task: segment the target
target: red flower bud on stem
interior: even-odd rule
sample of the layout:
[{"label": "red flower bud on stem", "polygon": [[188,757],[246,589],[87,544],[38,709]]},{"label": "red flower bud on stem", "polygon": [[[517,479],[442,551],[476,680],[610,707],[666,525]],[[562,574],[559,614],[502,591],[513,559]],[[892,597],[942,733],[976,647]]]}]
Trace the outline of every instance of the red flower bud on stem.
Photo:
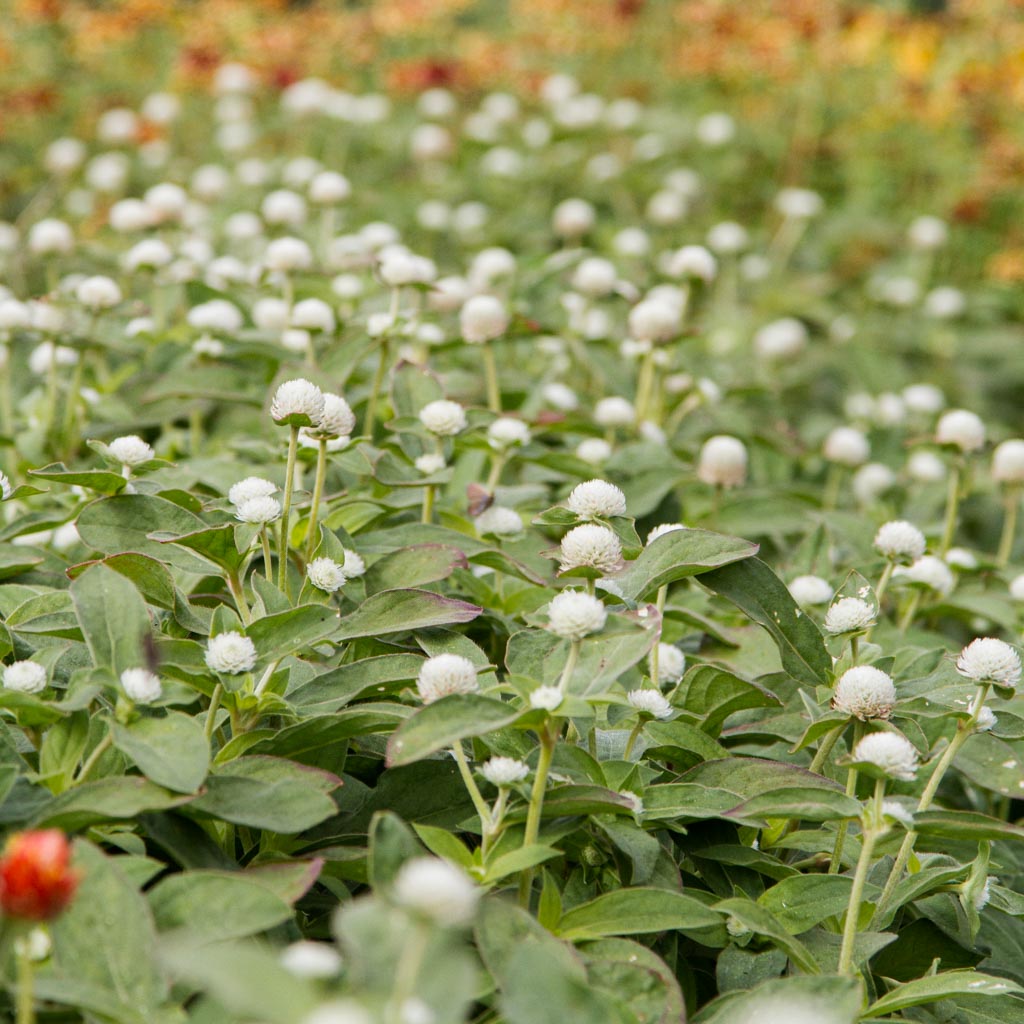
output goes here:
[{"label": "red flower bud on stem", "polygon": [[46,921],[57,917],[69,904],[77,887],[79,876],[70,866],[70,846],[66,837],[59,829],[19,832],[9,839],[0,858],[0,908],[6,916],[28,921]]}]

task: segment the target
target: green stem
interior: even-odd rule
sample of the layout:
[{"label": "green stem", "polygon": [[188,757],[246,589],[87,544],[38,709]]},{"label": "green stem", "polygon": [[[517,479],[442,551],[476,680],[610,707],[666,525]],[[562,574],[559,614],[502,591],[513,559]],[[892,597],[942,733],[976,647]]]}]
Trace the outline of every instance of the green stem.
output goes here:
[{"label": "green stem", "polygon": [[278,586],[288,596],[288,556],[289,522],[294,484],[294,475],[299,427],[292,424],[290,431],[286,470],[285,491],[280,523],[278,553],[279,561]]},{"label": "green stem", "polygon": [[903,614],[898,627],[900,634],[905,634],[908,629],[913,622],[915,616],[922,598],[922,591],[916,589],[912,594]]},{"label": "green stem", "polygon": [[395,983],[387,1009],[387,1019],[390,1024],[403,1024],[405,1017],[403,1007],[416,991],[416,983],[429,945],[430,931],[423,922],[418,921],[413,923],[401,953],[395,973]]},{"label": "green stem", "polygon": [[859,650],[859,637],[855,635],[850,637],[850,651],[851,665],[856,666],[858,662]]},{"label": "green stem", "polygon": [[568,656],[559,680],[558,687],[559,691],[564,695],[567,691],[570,682],[578,661],[581,645],[581,640],[572,640],[570,646]]},{"label": "green stem", "polygon": [[205,734],[208,744],[211,740],[216,726],[216,717],[220,705],[220,701],[224,691],[223,684],[218,682],[215,687],[211,696],[205,727]]},{"label": "green stem", "polygon": [[862,832],[862,846],[855,873],[846,915],[838,965],[838,974],[854,975],[853,962],[854,947],[864,890],[878,836],[881,819],[881,807],[885,786],[885,779],[881,778],[876,781],[874,800],[866,812],[871,819]]},{"label": "green stem", "polygon": [[82,766],[74,781],[74,784],[79,784],[85,781],[101,757],[112,744],[113,740],[112,734],[109,731],[97,745]]},{"label": "green stem", "polygon": [[1001,569],[1007,565],[1011,556],[1015,538],[1021,495],[1021,489],[1017,486],[1012,486],[1007,488],[1005,499],[1005,513],[1002,532],[996,557],[996,566]]},{"label": "green stem", "polygon": [[476,810],[480,817],[482,830],[486,831],[487,825],[491,817],[491,812],[474,779],[468,763],[460,740],[453,745],[452,751],[459,769],[460,774]]},{"label": "green stem", "polygon": [[644,723],[643,719],[640,719],[631,731],[627,740],[624,752],[623,759],[628,761],[633,748],[637,739],[642,731]]},{"label": "green stem", "polygon": [[244,594],[244,587],[238,576],[237,572],[232,571],[227,574],[227,581],[241,618],[244,625],[248,625],[251,620],[251,613]]},{"label": "green stem", "polygon": [[496,453],[492,457],[491,469],[486,483],[485,488],[489,494],[493,495],[499,482],[501,474],[506,461],[506,455]]},{"label": "green stem", "polygon": [[79,353],[79,358],[74,367],[67,398],[63,431],[63,446],[66,458],[70,461],[77,448],[77,414],[82,386],[85,351]]},{"label": "green stem", "polygon": [[433,513],[435,490],[432,484],[424,487],[422,506],[421,522],[426,523],[430,523],[433,517]]},{"label": "green stem", "polygon": [[16,975],[17,979],[16,994],[16,1024],[35,1024],[34,993],[34,980],[35,966],[30,954],[29,942],[26,934],[16,945]]},{"label": "green stem", "polygon": [[499,789],[499,793],[488,819],[484,824],[483,829],[481,848],[482,857],[486,861],[493,839],[501,831],[507,802],[508,790],[503,787]]},{"label": "green stem", "polygon": [[659,675],[660,661],[660,647],[663,623],[664,610],[667,598],[668,585],[664,584],[657,590],[656,605],[660,620],[659,633],[650,655],[650,661],[651,679],[656,687],[660,687]]},{"label": "green stem", "polygon": [[498,371],[492,342],[487,342],[482,346],[488,404],[489,409],[493,412],[500,415],[502,411],[501,397],[498,379]]},{"label": "green stem", "polygon": [[319,511],[323,493],[326,471],[327,439],[319,439],[315,480],[310,514],[305,558],[307,562],[311,559],[318,540],[318,525]]},{"label": "green stem", "polygon": [[820,773],[822,767],[849,723],[844,721],[836,726],[826,734],[812,760],[809,770],[816,773]]},{"label": "green stem", "polygon": [[385,335],[381,341],[379,349],[379,359],[373,380],[371,393],[368,399],[368,404],[364,422],[364,433],[372,440],[376,420],[378,397],[383,386],[389,355],[389,338]]},{"label": "green stem", "polygon": [[261,540],[264,562],[265,578],[269,581],[273,579],[272,564],[272,558],[268,531],[265,525],[261,529]]},{"label": "green stem", "polygon": [[650,349],[644,353],[638,372],[635,405],[637,422],[642,423],[647,417],[647,412],[650,401],[653,386],[655,365],[654,360],[656,350],[652,342]]},{"label": "green stem", "polygon": [[843,477],[843,467],[836,463],[831,463],[828,469],[824,491],[823,506],[824,511],[830,511],[836,509]]},{"label": "green stem", "polygon": [[946,510],[940,546],[938,553],[939,557],[944,557],[951,546],[957,523],[961,475],[961,467],[958,460],[951,468],[947,484]]},{"label": "green stem", "polygon": [[[841,865],[843,850],[848,829],[848,821],[844,819],[839,824],[834,848],[831,859],[828,873],[833,874],[838,872]],[[847,796],[855,797],[858,773],[856,768],[851,767],[848,771],[845,791]],[[854,724],[854,731],[851,750],[855,747],[864,734],[864,724],[857,720]]]},{"label": "green stem", "polygon": [[[549,724],[540,733],[540,752],[528,809],[523,844],[524,848],[536,844],[539,833],[539,828],[548,774],[550,770],[557,737]],[[520,877],[519,892],[519,903],[528,908],[533,876],[533,869],[525,869]]]}]

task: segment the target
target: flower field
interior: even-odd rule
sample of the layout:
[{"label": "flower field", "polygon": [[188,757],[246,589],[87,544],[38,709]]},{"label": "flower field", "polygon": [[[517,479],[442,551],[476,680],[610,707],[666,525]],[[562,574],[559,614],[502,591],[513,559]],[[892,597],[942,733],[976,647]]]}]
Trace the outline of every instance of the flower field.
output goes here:
[{"label": "flower field", "polygon": [[1018,695],[1024,605],[1024,376],[1019,168],[1024,30],[1014,4],[939,13],[871,5],[516,2],[509,4],[156,4],[14,3],[0,37],[0,267],[0,1018],[20,1024],[843,1024],[1018,1024],[1024,1020],[1024,705]]}]

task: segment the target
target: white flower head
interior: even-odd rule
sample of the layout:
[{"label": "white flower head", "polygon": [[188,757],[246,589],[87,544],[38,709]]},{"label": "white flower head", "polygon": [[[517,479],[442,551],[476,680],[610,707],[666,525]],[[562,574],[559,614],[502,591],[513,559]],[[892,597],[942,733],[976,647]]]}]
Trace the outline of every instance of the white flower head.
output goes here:
[{"label": "white flower head", "polygon": [[823,454],[828,461],[844,466],[855,467],[864,463],[870,455],[870,447],[867,439],[863,433],[855,428],[843,426],[832,430],[826,438],[823,447]]},{"label": "white flower head", "polygon": [[592,465],[597,466],[602,464],[612,456],[612,446],[602,438],[586,438],[577,446],[576,455],[582,460]]},{"label": "white flower head", "polygon": [[621,543],[615,533],[608,527],[596,524],[586,523],[571,529],[562,539],[560,547],[561,570],[566,571],[576,568],[587,567],[599,570],[603,573],[611,573],[621,567],[622,561]]},{"label": "white flower head", "polygon": [[14,490],[10,480],[4,472],[0,471],[0,500],[6,500],[10,497]]},{"label": "white flower head", "polygon": [[918,765],[918,757],[916,749],[906,738],[894,732],[874,732],[863,737],[852,751],[853,761],[873,764],[890,777],[905,781],[911,781],[915,777]]},{"label": "white flower head", "polygon": [[126,435],[113,439],[108,446],[109,454],[124,466],[135,467],[149,461],[154,458],[154,449],[137,435]]},{"label": "white flower head", "polygon": [[356,418],[347,401],[341,396],[331,393],[323,393],[324,403],[323,412],[316,433],[328,438],[336,438],[349,437],[354,431],[356,424]]},{"label": "white flower head", "polygon": [[1024,482],[1024,440],[1018,439],[1012,439],[1000,443],[993,452],[992,461],[992,478],[999,483],[1018,485]]},{"label": "white flower head", "polygon": [[471,661],[463,656],[449,653],[445,653],[428,658],[421,666],[416,682],[418,692],[424,703],[429,704],[443,697],[455,694],[466,694],[478,691],[479,687],[476,668]]},{"label": "white flower head", "polygon": [[636,411],[633,405],[627,399],[617,396],[610,396],[599,400],[594,407],[594,421],[599,425],[606,428],[625,427],[633,425],[636,421]]},{"label": "white flower head", "polygon": [[871,666],[856,666],[847,670],[837,681],[831,702],[831,708],[864,721],[872,718],[889,719],[895,706],[896,692],[891,677],[886,673]]},{"label": "white flower head", "polygon": [[7,689],[19,692],[33,694],[41,692],[47,685],[47,673],[44,667],[30,660],[21,660],[4,667],[3,674],[3,686]]},{"label": "white flower head", "polygon": [[437,436],[454,436],[466,428],[467,420],[463,407],[456,402],[444,399],[439,399],[429,403],[421,409],[419,416],[421,422],[426,429]]},{"label": "white flower head", "polygon": [[509,537],[519,535],[523,530],[523,523],[519,513],[513,509],[499,505],[492,505],[479,515],[475,521],[477,531],[480,535],[491,534],[500,537]]},{"label": "white flower head", "polygon": [[[661,642],[658,646],[658,675],[655,681],[659,686],[678,682],[683,676],[686,666],[686,658],[685,653],[673,644]],[[653,651],[651,660],[653,661]]]},{"label": "white flower head", "polygon": [[979,732],[985,732],[990,731],[994,728],[998,721],[997,717],[993,711],[987,706],[983,706],[978,713],[976,721],[975,728]]},{"label": "white flower head", "polygon": [[311,560],[307,565],[306,574],[310,584],[317,589],[329,593],[334,593],[342,587],[347,579],[344,568],[328,556]]},{"label": "white flower head", "polygon": [[739,439],[726,435],[718,435],[710,438],[704,443],[700,451],[697,469],[698,479],[707,484],[724,487],[734,487],[742,485],[746,479],[748,458],[746,447]]},{"label": "white flower head", "polygon": [[939,419],[936,429],[935,439],[938,444],[955,446],[966,453],[978,450],[985,444],[986,432],[984,422],[974,413],[966,410],[958,409],[947,412]]},{"label": "white flower head", "polygon": [[283,949],[280,955],[281,964],[294,976],[309,979],[326,979],[334,977],[340,972],[342,964],[341,956],[332,944],[307,940],[292,943]]},{"label": "white flower head", "polygon": [[924,554],[926,543],[924,535],[914,524],[904,520],[893,520],[881,525],[874,538],[874,548],[889,561],[900,563],[913,562]]},{"label": "white flower head", "polygon": [[796,577],[789,583],[788,588],[791,595],[796,603],[802,606],[811,606],[822,605],[830,602],[834,592],[832,585],[825,579],[816,575],[809,574]]},{"label": "white flower head", "polygon": [[483,344],[504,334],[509,324],[508,312],[500,300],[490,295],[477,295],[472,297],[464,304],[460,313],[460,327],[464,340],[471,344]]},{"label": "white flower head", "polygon": [[651,689],[635,689],[627,692],[627,700],[631,707],[643,714],[647,714],[657,719],[662,720],[670,718],[673,713],[673,709],[670,703],[659,691]]},{"label": "white flower head", "polygon": [[279,425],[318,427],[323,416],[325,403],[323,394],[318,386],[303,378],[283,382],[277,389],[273,398],[270,411],[272,419]]},{"label": "white flower head", "polygon": [[501,451],[514,446],[528,444],[532,438],[528,425],[521,420],[511,417],[500,417],[490,424],[487,431],[488,440],[492,447]]},{"label": "white flower head", "polygon": [[456,927],[467,925],[475,915],[480,891],[465,872],[446,861],[436,857],[421,857],[407,860],[398,871],[392,887],[392,897],[397,904],[412,913],[424,917],[441,926]]},{"label": "white flower head", "polygon": [[521,781],[526,778],[530,770],[528,765],[524,762],[514,758],[502,756],[494,756],[480,767],[481,773],[488,782],[497,787],[507,787]]},{"label": "white flower head", "polygon": [[237,506],[253,498],[268,497],[273,495],[277,490],[277,486],[270,481],[260,477],[250,476],[232,485],[228,493],[229,502]]},{"label": "white flower head", "polygon": [[123,689],[130,700],[137,704],[149,704],[159,699],[162,694],[162,685],[158,676],[145,668],[133,668],[124,670],[121,674],[120,681]]},{"label": "white flower head", "polygon": [[429,476],[439,472],[446,467],[446,462],[444,456],[439,453],[427,453],[418,457],[413,461],[416,469],[425,476]]},{"label": "white flower head", "polygon": [[626,498],[621,489],[605,480],[594,479],[577,485],[568,496],[567,503],[568,508],[581,518],[587,520],[603,517],[625,516],[626,512]]},{"label": "white flower head", "polygon": [[256,496],[245,499],[237,504],[235,516],[241,522],[263,525],[278,521],[282,513],[282,506],[276,498],[269,496]]},{"label": "white flower head", "polygon": [[344,562],[341,568],[347,579],[357,578],[365,574],[366,570],[365,560],[356,552],[347,548],[343,548],[344,554]]},{"label": "white flower head", "polygon": [[577,641],[604,628],[607,617],[607,613],[604,604],[596,597],[581,591],[565,590],[554,597],[548,607],[549,629],[559,637]]},{"label": "white flower head", "polygon": [[891,818],[898,822],[909,831],[913,829],[913,812],[897,800],[888,799],[883,801],[882,806],[882,812],[884,816]]},{"label": "white flower head", "polygon": [[646,540],[646,546],[651,545],[653,541],[666,534],[688,529],[683,523],[673,522],[675,523],[665,523],[659,524],[651,529],[648,534]]},{"label": "white flower head", "polygon": [[936,592],[941,596],[946,596],[952,592],[956,582],[953,572],[944,560],[935,556],[924,555],[913,562],[910,566],[897,568],[893,573],[893,577],[910,583],[922,585]]},{"label": "white flower head", "polygon": [[257,654],[255,646],[249,638],[237,631],[228,631],[209,638],[204,661],[212,671],[224,674],[233,675],[251,671],[257,660]]},{"label": "white flower head", "polygon": [[831,605],[826,614],[824,625],[826,631],[832,635],[838,635],[861,632],[873,625],[875,621],[875,610],[864,600],[854,597],[842,597]]},{"label": "white flower head", "polygon": [[80,303],[88,309],[94,311],[98,311],[111,308],[122,301],[122,293],[115,281],[105,276],[98,275],[86,278],[79,283],[76,289],[76,297]]},{"label": "white flower head", "polygon": [[976,639],[962,649],[956,663],[956,670],[963,676],[979,683],[992,683],[1000,687],[1011,689],[1016,687],[1020,681],[1022,672],[1021,660],[1015,649],[1003,641],[996,638],[987,637]]},{"label": "white flower head", "polygon": [[559,686],[545,685],[533,690],[529,696],[530,708],[545,710],[551,712],[555,711],[562,704],[564,696]]},{"label": "white flower head", "polygon": [[1017,602],[1024,602],[1024,574],[1020,574],[1012,579],[1009,585],[1009,593],[1012,599]]}]

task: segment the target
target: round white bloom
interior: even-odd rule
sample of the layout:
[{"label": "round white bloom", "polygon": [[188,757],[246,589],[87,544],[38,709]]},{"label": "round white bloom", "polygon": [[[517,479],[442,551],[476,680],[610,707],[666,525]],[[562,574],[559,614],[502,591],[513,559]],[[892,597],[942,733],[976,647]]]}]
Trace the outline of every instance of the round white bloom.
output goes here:
[{"label": "round white bloom", "polygon": [[944,480],[947,474],[946,465],[936,453],[925,449],[921,449],[912,453],[907,461],[907,471],[909,476],[916,481],[923,483],[934,483]]},{"label": "round white bloom", "polygon": [[756,353],[762,358],[769,360],[780,360],[793,359],[805,350],[808,340],[808,331],[803,322],[795,318],[785,317],[765,325],[755,333],[753,342]]},{"label": "round white bloom", "polygon": [[554,711],[563,703],[564,695],[558,686],[547,685],[538,687],[529,694],[530,708]]},{"label": "round white bloom", "polygon": [[599,400],[594,407],[594,422],[603,427],[624,427],[633,425],[636,420],[636,412],[634,406],[627,399],[617,396],[611,396]]},{"label": "round white bloom", "polygon": [[153,459],[155,454],[151,446],[136,435],[126,435],[112,440],[108,446],[109,454],[124,466],[134,467]]},{"label": "round white bloom", "polygon": [[588,520],[600,517],[626,516],[626,497],[619,487],[598,478],[578,484],[570,493],[567,500],[567,507],[582,519]]},{"label": "round white bloom", "polygon": [[322,557],[314,559],[308,563],[306,570],[307,578],[312,586],[328,593],[334,593],[343,586],[347,578],[342,566],[329,557]]},{"label": "round white bloom", "polygon": [[277,521],[282,513],[282,505],[272,496],[253,496],[245,499],[237,503],[235,517],[242,522],[264,525]]},{"label": "round white bloom", "polygon": [[251,671],[257,660],[257,654],[255,646],[249,638],[237,631],[228,631],[209,638],[205,656],[206,665],[214,672],[233,675]]},{"label": "round white bloom", "polygon": [[618,276],[614,265],[609,260],[599,257],[589,257],[582,260],[577,266],[573,274],[572,281],[573,286],[577,291],[592,297],[598,297],[610,294],[615,288]]},{"label": "round white bloom", "polygon": [[121,674],[120,679],[121,684],[128,698],[138,704],[149,704],[159,699],[162,694],[162,685],[158,676],[144,668],[125,669]]},{"label": "round white bloom", "polygon": [[875,623],[875,612],[869,604],[860,598],[852,597],[842,597],[831,605],[826,614],[824,625],[827,632],[833,635],[864,631]]},{"label": "round white bloom", "polygon": [[929,384],[921,383],[907,386],[901,393],[906,408],[912,412],[923,415],[930,415],[938,412],[945,406],[945,397],[941,389]]},{"label": "round white bloom", "polygon": [[655,298],[646,298],[631,309],[628,318],[629,331],[632,337],[639,340],[661,342],[667,341],[678,335],[681,325],[681,315],[679,307],[673,303]]},{"label": "round white bloom", "polygon": [[967,304],[963,292],[953,286],[940,286],[929,291],[925,297],[923,308],[926,315],[936,319],[949,320],[960,316],[965,312]]},{"label": "round white bloom", "polygon": [[116,193],[122,189],[126,183],[130,168],[130,164],[125,154],[117,152],[110,152],[100,154],[91,160],[86,169],[85,175],[89,186],[98,192],[108,194]]},{"label": "round white bloom", "polygon": [[287,301],[276,297],[261,297],[252,305],[252,318],[257,327],[264,331],[279,332],[284,331],[290,322],[291,310]]},{"label": "round white bloom", "polygon": [[143,199],[153,216],[153,220],[158,223],[180,219],[184,213],[188,204],[188,195],[180,186],[172,183],[164,182],[150,187],[144,194]]},{"label": "round white bloom", "polygon": [[644,256],[650,251],[650,240],[648,234],[641,228],[632,227],[621,230],[613,237],[612,246],[619,255],[636,259]]},{"label": "round white bloom", "polygon": [[592,465],[600,465],[612,456],[612,446],[602,438],[588,438],[579,443],[576,449],[576,456]]},{"label": "round white bloom", "polygon": [[0,332],[5,332],[28,328],[31,324],[31,311],[27,305],[13,298],[1,298],[0,303]]},{"label": "round white bloom", "polygon": [[81,304],[92,311],[97,311],[110,308],[117,305],[122,299],[121,290],[113,280],[105,276],[98,275],[86,278],[79,283],[76,289],[76,297]]},{"label": "round white bloom", "polygon": [[521,533],[523,529],[523,523],[521,517],[515,510],[499,505],[492,505],[479,515],[474,522],[479,535],[490,534],[500,537],[515,536]]},{"label": "round white bloom", "polygon": [[874,732],[863,737],[852,751],[853,761],[874,764],[890,777],[905,781],[914,780],[918,765],[918,755],[912,744],[901,735],[890,732]]},{"label": "round white bloom", "polygon": [[742,485],[746,479],[747,467],[747,451],[745,445],[739,439],[726,435],[715,435],[703,443],[699,456],[697,470],[697,478],[707,484],[725,487],[733,487]]},{"label": "round white bloom", "polygon": [[139,125],[138,118],[135,112],[125,107],[117,107],[106,110],[100,115],[96,128],[97,138],[106,143],[117,144],[129,143],[135,139]]},{"label": "round white bloom", "polygon": [[319,171],[310,181],[308,188],[308,194],[311,201],[319,205],[331,205],[343,202],[350,197],[352,190],[349,180],[343,175],[334,171]]},{"label": "round white bloom", "polygon": [[514,758],[502,756],[494,756],[480,767],[481,773],[488,782],[497,787],[506,787],[521,781],[526,778],[530,770],[528,765],[524,762]]},{"label": "round white bloom", "polygon": [[65,137],[52,141],[47,148],[44,161],[46,169],[51,173],[58,176],[68,176],[78,169],[84,161],[86,156],[86,148],[83,142],[77,138]]},{"label": "round white bloom", "polygon": [[[564,383],[553,381],[544,385],[542,389],[542,395],[545,401],[561,411],[568,412],[576,410],[579,406],[579,399],[575,392]],[[633,421],[634,415],[632,411],[632,406],[626,403],[630,411],[630,418],[629,423]],[[618,399],[613,399],[614,402],[621,402],[626,400]],[[595,409],[595,419],[597,414]]]},{"label": "round white bloom", "polygon": [[191,178],[191,190],[199,199],[209,202],[213,202],[223,197],[230,187],[231,179],[229,172],[223,166],[216,164],[207,164],[197,167]]},{"label": "round white bloom", "polygon": [[817,216],[822,212],[824,205],[822,198],[817,192],[805,188],[793,187],[788,187],[780,190],[775,197],[774,204],[777,211],[785,217],[801,220],[808,219]]},{"label": "round white bloom", "polygon": [[869,505],[875,502],[896,484],[897,480],[895,473],[886,465],[876,462],[872,462],[859,467],[854,474],[851,481],[851,487],[858,502],[863,505]]},{"label": "round white bloom", "polygon": [[924,215],[916,218],[910,225],[908,231],[908,239],[912,247],[921,250],[932,250],[940,248],[946,244],[948,237],[948,226],[944,221],[937,217],[929,215]]},{"label": "round white bloom", "polygon": [[915,526],[906,520],[893,520],[881,525],[874,538],[874,548],[887,559],[894,562],[913,562],[924,554],[926,543],[925,535]]},{"label": "round white bloom", "polygon": [[74,238],[71,228],[64,222],[50,217],[36,222],[31,228],[28,235],[28,246],[30,251],[37,255],[65,254],[71,251],[74,245]]},{"label": "round white bloom", "polygon": [[497,298],[487,295],[478,295],[470,298],[463,306],[460,313],[460,327],[464,340],[473,344],[481,344],[494,339],[505,333],[509,323],[509,316],[503,303]]},{"label": "round white bloom", "polygon": [[445,653],[428,658],[421,666],[416,682],[418,692],[424,703],[428,704],[448,695],[472,693],[478,691],[479,687],[476,668],[470,660],[460,655]]},{"label": "round white bloom", "polygon": [[1015,688],[1020,680],[1022,672],[1021,660],[1015,649],[1005,642],[995,638],[978,638],[963,648],[956,662],[957,671],[962,675],[980,683],[989,682],[1001,687]]},{"label": "round white bloom", "polygon": [[249,242],[260,238],[263,233],[263,225],[257,216],[249,211],[240,211],[229,216],[224,224],[224,232],[227,238],[235,242]]},{"label": "round white bloom", "polygon": [[466,428],[467,420],[463,407],[457,403],[446,399],[440,399],[429,403],[421,409],[419,416],[421,422],[428,431],[438,436],[454,436]]},{"label": "round white bloom", "polygon": [[458,927],[468,924],[475,914],[480,892],[471,879],[459,868],[442,859],[433,857],[420,857],[405,861],[393,881],[392,895],[396,903],[412,913],[423,916],[440,926]]},{"label": "round white bloom", "polygon": [[577,641],[604,628],[607,617],[607,612],[602,602],[596,597],[580,591],[565,590],[554,597],[548,607],[549,629],[559,637]]},{"label": "round white bloom", "polygon": [[524,445],[530,443],[531,437],[528,425],[521,420],[511,417],[500,417],[490,424],[487,432],[488,440],[494,448],[504,449],[517,445]]},{"label": "round white bloom", "polygon": [[791,595],[796,603],[803,606],[812,606],[825,604],[831,601],[834,591],[832,586],[828,581],[817,575],[802,575],[795,578],[789,583],[788,588]]},{"label": "round white bloom", "polygon": [[823,445],[823,454],[828,461],[849,467],[858,466],[865,462],[870,453],[870,447],[867,439],[862,432],[852,427],[845,427],[841,426],[832,430],[826,438]]},{"label": "round white bloom", "polygon": [[936,428],[936,443],[954,445],[964,452],[971,452],[979,449],[985,444],[986,432],[983,421],[975,414],[969,411],[960,409],[947,412],[940,418]]},{"label": "round white bloom", "polygon": [[150,209],[143,201],[136,198],[127,198],[116,201],[110,208],[108,215],[108,223],[113,230],[122,233],[130,233],[140,231],[151,226],[153,221],[153,215]]},{"label": "round white bloom", "polygon": [[293,327],[314,331],[329,333],[333,332],[337,326],[334,314],[330,306],[324,301],[314,298],[309,298],[296,303],[291,310],[290,322]]},{"label": "round white bloom", "polygon": [[831,708],[864,721],[871,718],[888,719],[893,712],[896,700],[896,691],[891,678],[887,673],[871,666],[856,666],[845,671],[837,682],[831,701]]},{"label": "round white bloom", "polygon": [[173,260],[173,254],[167,245],[161,239],[151,238],[141,240],[124,254],[121,261],[124,268],[129,271],[133,271],[141,269],[154,270],[168,265]]},{"label": "round white bloom", "polygon": [[724,112],[711,112],[700,117],[695,126],[695,134],[698,140],[704,145],[711,148],[718,148],[727,144],[734,138],[736,131],[736,124],[732,116]]},{"label": "round white bloom", "polygon": [[309,268],[313,262],[312,251],[307,243],[300,239],[292,237],[280,237],[269,242],[264,252],[263,263],[270,270],[284,273],[288,273]]},{"label": "round white bloom", "polygon": [[666,534],[687,529],[683,523],[673,522],[675,523],[665,523],[659,524],[652,528],[649,532],[646,539],[646,546],[650,545],[660,537]]},{"label": "round white bloom", "polygon": [[272,419],[279,424],[306,426],[319,426],[324,410],[325,403],[323,394],[318,386],[305,379],[300,378],[282,383],[278,388],[272,401],[270,412]]},{"label": "round white bloom", "polygon": [[326,391],[323,395],[324,402],[323,411],[317,429],[318,434],[333,437],[349,437],[356,427],[356,418],[347,401],[343,397]]},{"label": "round white bloom", "polygon": [[1024,483],[1024,440],[1018,439],[1012,439],[1000,443],[994,450],[992,460],[992,476],[995,481],[1007,484],[1019,484]]},{"label": "round white bloom", "polygon": [[935,556],[924,555],[913,562],[910,566],[897,568],[894,572],[893,576],[910,583],[921,584],[943,596],[950,594],[955,586],[955,578],[951,570],[944,560]]},{"label": "round white bloom", "polygon": [[712,251],[721,255],[733,255],[745,249],[749,242],[749,237],[745,227],[733,221],[725,221],[714,225],[707,234],[707,244]]},{"label": "round white bloom", "polygon": [[276,225],[299,226],[305,222],[307,214],[306,201],[299,193],[286,189],[279,189],[268,193],[262,200],[260,211],[265,223]]},{"label": "round white bloom", "polygon": [[636,710],[662,720],[670,718],[673,713],[673,708],[667,699],[658,690],[648,689],[635,689],[627,692],[627,701]]},{"label": "round white bloom", "polygon": [[668,226],[677,224],[685,218],[689,205],[687,198],[676,191],[667,188],[658,190],[649,199],[645,207],[645,216],[652,223],[659,226]]},{"label": "round white bloom", "polygon": [[717,261],[710,251],[702,245],[686,245],[669,255],[666,265],[666,271],[669,276],[677,278],[693,278],[709,282],[715,279],[718,269]]},{"label": "round white bloom", "polygon": [[975,728],[978,732],[984,732],[991,731],[997,723],[998,719],[994,712],[987,706],[983,706],[978,713]]},{"label": "round white bloom", "polygon": [[581,237],[593,228],[596,220],[596,212],[592,204],[585,200],[577,198],[571,198],[559,203],[552,214],[552,224],[554,232],[560,237],[572,239]]},{"label": "round white bloom", "polygon": [[1012,579],[1009,585],[1009,593],[1014,600],[1020,602],[1024,602],[1024,574],[1020,574]]},{"label": "round white bloom", "polygon": [[78,362],[78,354],[76,350],[66,346],[55,346],[51,341],[46,341],[35,347],[29,355],[29,369],[38,376],[46,375],[53,366],[72,366]]},{"label": "round white bloom", "polygon": [[347,999],[343,1000],[333,1000],[320,1006],[302,1019],[301,1024],[374,1024],[375,1017],[357,1003]]},{"label": "round white bloom", "polygon": [[343,547],[344,555],[344,562],[342,566],[342,571],[347,579],[357,578],[365,574],[366,568],[364,559],[356,552]]},{"label": "round white bloom", "polygon": [[945,556],[945,561],[953,568],[961,570],[972,571],[978,568],[978,560],[975,554],[968,549],[961,547],[954,547],[949,549]]},{"label": "round white bloom", "polygon": [[272,496],[277,490],[277,486],[270,481],[260,477],[250,476],[232,485],[228,493],[229,501],[236,506],[254,498]]},{"label": "round white bloom", "polygon": [[612,530],[602,525],[587,523],[573,528],[562,539],[560,547],[561,569],[565,571],[581,567],[590,567],[610,574],[622,566],[622,553],[620,541]]},{"label": "round white bloom", "polygon": [[[673,644],[661,642],[658,646],[658,677],[655,681],[659,686],[678,682],[684,674],[686,665],[686,657],[683,651]],[[653,651],[651,659],[653,662]]]},{"label": "round white bloom", "polygon": [[188,324],[197,330],[233,334],[240,330],[244,321],[240,310],[231,301],[220,299],[214,299],[195,306],[188,312],[187,317]]},{"label": "round white bloom", "polygon": [[909,831],[913,829],[913,812],[897,800],[888,799],[883,801],[882,806],[882,812],[884,816],[894,819],[902,825]]},{"label": "round white bloom", "polygon": [[334,977],[341,971],[342,959],[334,946],[326,942],[304,941],[297,941],[286,947],[280,954],[280,961],[289,973],[301,978],[314,979],[325,979]]},{"label": "round white bloom", "polygon": [[4,668],[3,675],[3,686],[8,689],[20,692],[33,694],[41,692],[47,685],[47,673],[44,667],[30,660],[21,660],[12,663]]},{"label": "round white bloom", "polygon": [[430,476],[443,470],[446,466],[446,462],[444,456],[438,453],[427,453],[416,458],[414,462],[415,468],[424,475]]}]

